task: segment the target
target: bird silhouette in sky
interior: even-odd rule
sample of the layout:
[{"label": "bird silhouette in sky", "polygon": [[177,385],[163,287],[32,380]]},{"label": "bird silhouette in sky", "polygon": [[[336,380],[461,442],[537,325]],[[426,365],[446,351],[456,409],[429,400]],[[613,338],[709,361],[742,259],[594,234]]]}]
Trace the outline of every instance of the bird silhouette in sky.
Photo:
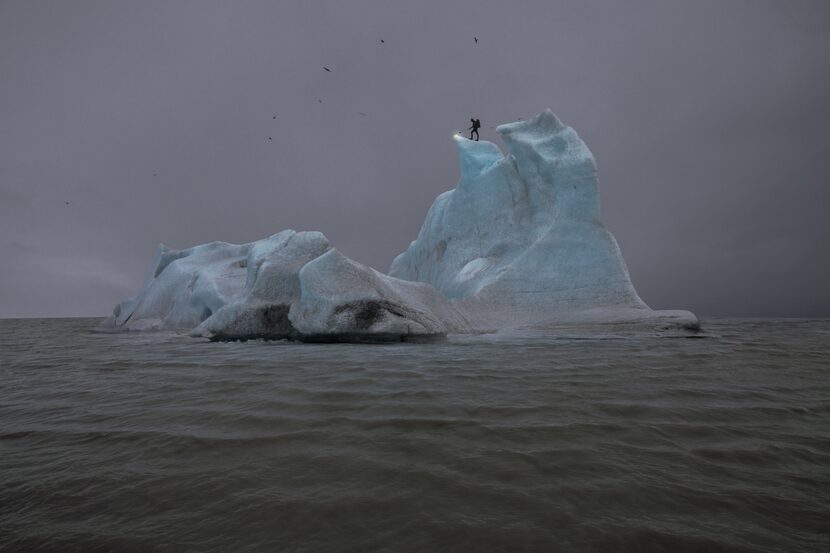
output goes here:
[{"label": "bird silhouette in sky", "polygon": [[384,39],[380,39],[381,44],[382,43],[385,43]]},{"label": "bird silhouette in sky", "polygon": [[323,65],[323,69],[328,72],[330,72],[332,71],[328,68],[324,66]]},{"label": "bird silhouette in sky", "polygon": [[477,37],[474,37],[474,41],[477,45],[478,41]]}]

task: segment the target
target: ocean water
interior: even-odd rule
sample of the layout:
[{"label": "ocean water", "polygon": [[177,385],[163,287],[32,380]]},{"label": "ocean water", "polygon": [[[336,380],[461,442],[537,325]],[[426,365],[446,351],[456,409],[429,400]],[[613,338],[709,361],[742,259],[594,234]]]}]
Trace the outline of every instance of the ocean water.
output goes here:
[{"label": "ocean water", "polygon": [[318,345],[277,342],[215,343],[169,334],[97,334],[97,319],[0,320],[0,551],[93,552],[277,551],[304,552],[745,551],[830,552],[830,320],[704,320],[705,339],[598,334],[453,339],[429,344]]}]

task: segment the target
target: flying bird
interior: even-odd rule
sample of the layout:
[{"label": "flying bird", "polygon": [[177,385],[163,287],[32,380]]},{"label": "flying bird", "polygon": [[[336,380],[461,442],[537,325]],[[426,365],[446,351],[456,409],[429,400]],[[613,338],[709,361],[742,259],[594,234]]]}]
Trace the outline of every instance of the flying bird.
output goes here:
[{"label": "flying bird", "polygon": [[328,72],[330,72],[332,71],[328,68],[324,66],[323,65],[323,69]]},{"label": "flying bird", "polygon": [[477,45],[478,41],[477,37],[474,37],[474,41]]},{"label": "flying bird", "polygon": [[70,205],[70,202],[68,201],[65,202],[66,205]]},{"label": "flying bird", "polygon": [[322,100],[320,99],[318,99],[318,103],[322,103]]},{"label": "flying bird", "polygon": [[276,118],[275,114],[272,118],[273,119],[275,120]]},{"label": "flying bird", "polygon": [[272,137],[268,137],[268,140],[271,141],[272,139]]},{"label": "flying bird", "polygon": [[380,39],[381,44],[382,43],[385,43],[384,39]]},{"label": "flying bird", "polygon": [[366,116],[367,114],[363,112],[359,112],[360,115],[362,116]]}]

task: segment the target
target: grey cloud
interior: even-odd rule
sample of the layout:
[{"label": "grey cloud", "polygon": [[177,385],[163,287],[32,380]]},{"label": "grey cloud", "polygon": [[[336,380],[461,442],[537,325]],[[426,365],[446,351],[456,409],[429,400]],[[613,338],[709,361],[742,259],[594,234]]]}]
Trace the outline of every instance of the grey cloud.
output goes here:
[{"label": "grey cloud", "polygon": [[246,242],[289,228],[322,230],[344,254],[382,270],[414,238],[435,195],[454,186],[459,171],[450,136],[475,115],[484,121],[483,139],[497,140],[493,125],[536,114],[548,106],[579,132],[594,152],[600,168],[603,219],[618,238],[639,293],[655,308],[688,308],[704,315],[830,316],[828,237],[830,122],[830,5],[821,0],[758,0],[666,2],[660,0],[510,3],[489,1],[389,3],[383,1],[235,3],[8,0],[0,4],[0,222],[0,316],[102,315],[138,288],[157,242],[180,248],[211,240]]}]

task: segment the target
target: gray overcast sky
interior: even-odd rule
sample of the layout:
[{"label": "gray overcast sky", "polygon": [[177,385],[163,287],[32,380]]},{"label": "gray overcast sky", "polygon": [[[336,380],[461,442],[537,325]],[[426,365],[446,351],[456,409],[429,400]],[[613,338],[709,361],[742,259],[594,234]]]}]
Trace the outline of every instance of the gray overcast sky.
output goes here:
[{"label": "gray overcast sky", "polygon": [[248,242],[288,228],[323,231],[342,253],[381,270],[414,239],[434,196],[455,186],[459,168],[450,135],[477,115],[483,122],[482,138],[498,141],[492,126],[551,109],[577,130],[598,158],[603,221],[617,237],[639,293],[654,308],[688,308],[702,315],[779,316],[830,316],[830,190],[830,3],[825,0],[750,0],[408,1],[64,1],[0,0],[0,317],[101,315],[138,290],[157,242],[180,248],[209,241]]}]

